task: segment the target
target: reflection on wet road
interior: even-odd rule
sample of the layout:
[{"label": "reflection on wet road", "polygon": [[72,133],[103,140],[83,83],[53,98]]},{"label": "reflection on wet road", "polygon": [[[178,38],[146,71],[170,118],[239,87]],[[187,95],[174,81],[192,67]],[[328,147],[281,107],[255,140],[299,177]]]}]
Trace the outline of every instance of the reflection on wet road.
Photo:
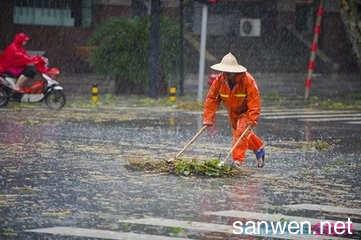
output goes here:
[{"label": "reflection on wet road", "polygon": [[[292,208],[283,205],[304,204],[326,205],[357,209],[361,208],[360,194],[361,166],[361,136],[357,120],[360,113],[309,113],[298,109],[293,115],[267,108],[256,131],[263,137],[267,144],[267,160],[265,168],[261,170],[256,169],[254,155],[250,151],[247,156],[247,167],[252,169],[251,174],[240,178],[215,179],[199,178],[189,178],[129,171],[124,167],[128,156],[153,156],[157,158],[166,158],[176,153],[201,125],[201,114],[165,108],[120,108],[114,111],[106,110],[98,111],[94,110],[66,109],[60,112],[49,112],[45,110],[1,110],[0,121],[0,226],[2,238],[32,239],[40,233],[22,232],[28,229],[62,226],[70,226],[75,228],[98,229],[121,232],[131,231],[137,234],[156,234],[171,238],[175,236],[198,239],[223,239],[230,234],[210,229],[207,234],[204,230],[163,224],[146,224],[124,223],[129,219],[153,218],[212,223],[219,225],[231,224],[234,217],[208,215],[203,213],[229,210],[236,211],[280,213],[291,216],[338,219],[344,220],[349,215],[356,223],[361,221],[361,214],[352,215],[348,212],[320,211],[308,207]],[[218,118],[216,126],[200,138],[185,155],[201,158],[217,157],[221,154],[225,155],[230,146],[230,134],[226,117],[222,114]],[[314,121],[321,118],[339,118],[338,114],[347,120]]]}]

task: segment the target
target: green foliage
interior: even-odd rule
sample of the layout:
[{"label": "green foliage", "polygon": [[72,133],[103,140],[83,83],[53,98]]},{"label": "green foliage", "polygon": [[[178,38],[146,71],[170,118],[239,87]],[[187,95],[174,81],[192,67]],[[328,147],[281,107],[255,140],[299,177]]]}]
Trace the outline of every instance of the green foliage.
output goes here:
[{"label": "green foliage", "polygon": [[201,161],[193,159],[191,160],[179,160],[175,161],[175,173],[178,175],[182,175],[186,176],[193,175],[201,175],[209,177],[218,177],[230,175],[232,170],[231,167],[224,165],[220,165],[220,161],[218,159],[214,159],[206,161]]},{"label": "green foliage", "polygon": [[155,99],[147,97],[143,97],[145,98],[138,98],[135,104],[137,106],[147,107],[156,106],[172,106],[173,104],[174,103],[169,102],[168,98],[161,98]]},{"label": "green foliage", "polygon": [[325,141],[321,140],[318,140],[314,142],[313,145],[316,150],[320,151],[324,151],[329,149],[333,146],[332,145]]},{"label": "green foliage", "polygon": [[314,107],[322,109],[333,110],[344,110],[361,109],[361,93],[357,92],[353,93],[351,93],[344,97],[345,98],[331,99],[321,99],[315,96],[310,98],[309,105],[310,107]]},{"label": "green foliage", "polygon": [[203,104],[200,103],[196,101],[177,101],[176,106],[177,109],[180,109],[190,111],[202,111],[203,109]]},{"label": "green foliage", "polygon": [[283,224],[289,224],[287,223],[291,222],[291,220],[284,217],[281,217],[278,221]]},{"label": "green foliage", "polygon": [[306,149],[314,149],[318,151],[325,151],[331,149],[333,146],[334,145],[327,142],[328,141],[320,140],[314,140],[316,141],[311,141],[306,143],[303,147]]},{"label": "green foliage", "polygon": [[0,236],[9,237],[13,237],[17,236],[17,234],[14,229],[10,228],[4,228],[0,230]]},{"label": "green foliage", "polygon": [[101,103],[103,103],[105,105],[112,105],[110,106],[116,105],[119,101],[118,97],[112,94],[111,94],[108,93],[103,96],[101,96],[102,98],[100,99]]},{"label": "green foliage", "polygon": [[184,229],[180,227],[169,227],[169,232],[171,236],[179,236],[180,234],[184,234]]},{"label": "green foliage", "polygon": [[185,100],[181,98],[177,98],[176,102],[172,102],[167,98],[162,98],[156,99],[150,98],[144,97],[146,98],[139,98],[139,96],[135,104],[137,106],[141,106],[145,107],[152,106],[173,106],[177,109],[179,109],[189,111],[202,111],[203,109],[203,104],[200,103],[196,101]]},{"label": "green foliage", "polygon": [[[118,81],[118,85],[123,89],[137,89],[137,93],[145,93],[148,83],[148,59],[149,37],[149,32],[150,22],[148,18],[133,17],[135,18],[114,18],[107,21],[97,27],[89,42],[91,46],[96,46],[91,53],[90,60],[98,73],[107,74],[113,76]],[[178,25],[170,19],[162,18],[160,26],[161,54],[161,59],[162,79],[170,78],[175,71],[177,63],[179,48],[179,34]]]},{"label": "green foliage", "polygon": [[[348,29],[351,33],[351,39],[358,49],[358,51],[361,51],[361,12],[359,8],[359,1],[357,0],[344,0],[342,1],[341,2],[341,6],[342,12],[345,17],[345,24],[348,28]],[[359,54],[355,55],[359,58]]]},{"label": "green foliage", "polygon": [[277,105],[284,103],[286,99],[277,92],[271,92],[267,94],[262,96],[262,101],[267,104],[274,104],[272,105],[279,104]]}]

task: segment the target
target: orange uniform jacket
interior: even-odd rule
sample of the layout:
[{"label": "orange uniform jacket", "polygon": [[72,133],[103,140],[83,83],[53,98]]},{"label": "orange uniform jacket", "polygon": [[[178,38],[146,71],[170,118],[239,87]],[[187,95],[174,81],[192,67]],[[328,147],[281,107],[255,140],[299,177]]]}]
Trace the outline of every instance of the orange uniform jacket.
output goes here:
[{"label": "orange uniform jacket", "polygon": [[247,71],[245,74],[236,74],[236,84],[231,91],[229,87],[225,75],[221,74],[214,80],[208,92],[204,106],[204,124],[208,124],[213,125],[215,121],[215,114],[221,101],[228,111],[229,117],[233,130],[237,130],[237,120],[242,120],[243,124],[241,125],[246,125],[250,124],[253,126],[257,124],[261,109],[261,103],[259,91],[254,78]]}]

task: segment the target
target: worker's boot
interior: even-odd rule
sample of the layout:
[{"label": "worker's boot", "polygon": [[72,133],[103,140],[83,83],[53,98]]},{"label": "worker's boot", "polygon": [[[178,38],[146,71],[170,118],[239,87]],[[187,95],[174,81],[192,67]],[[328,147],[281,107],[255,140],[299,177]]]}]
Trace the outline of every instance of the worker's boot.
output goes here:
[{"label": "worker's boot", "polygon": [[23,84],[27,81],[27,77],[23,75],[20,75],[17,80],[15,86],[15,90],[19,92],[23,91],[21,89],[21,88]]},{"label": "worker's boot", "polygon": [[264,163],[265,159],[265,150],[266,149],[262,148],[256,151],[254,151],[254,152],[256,156],[257,162],[257,167],[260,168],[261,168],[266,164]]}]

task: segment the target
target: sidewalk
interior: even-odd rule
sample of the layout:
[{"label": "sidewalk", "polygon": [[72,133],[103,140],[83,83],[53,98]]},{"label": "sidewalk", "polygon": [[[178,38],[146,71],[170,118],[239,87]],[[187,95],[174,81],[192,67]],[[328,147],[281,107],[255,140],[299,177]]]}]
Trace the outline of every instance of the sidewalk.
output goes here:
[{"label": "sidewalk", "polygon": [[[255,77],[259,87],[263,96],[271,95],[280,97],[293,99],[295,98],[302,99],[304,95],[304,82],[306,74],[302,73],[254,73],[253,76]],[[361,80],[360,75],[354,74],[350,75],[344,74],[315,74],[311,91],[311,96],[323,97],[328,98],[341,97],[353,92],[361,92]],[[91,85],[97,83],[101,94],[114,93],[114,80],[95,74],[69,74],[67,75],[61,76],[60,81],[64,87],[66,94],[70,97],[90,94]],[[184,87],[186,95],[193,95],[197,93],[198,79],[198,74],[186,74],[185,85]],[[208,86],[207,79],[204,80],[205,88],[204,92],[206,93]]]}]

